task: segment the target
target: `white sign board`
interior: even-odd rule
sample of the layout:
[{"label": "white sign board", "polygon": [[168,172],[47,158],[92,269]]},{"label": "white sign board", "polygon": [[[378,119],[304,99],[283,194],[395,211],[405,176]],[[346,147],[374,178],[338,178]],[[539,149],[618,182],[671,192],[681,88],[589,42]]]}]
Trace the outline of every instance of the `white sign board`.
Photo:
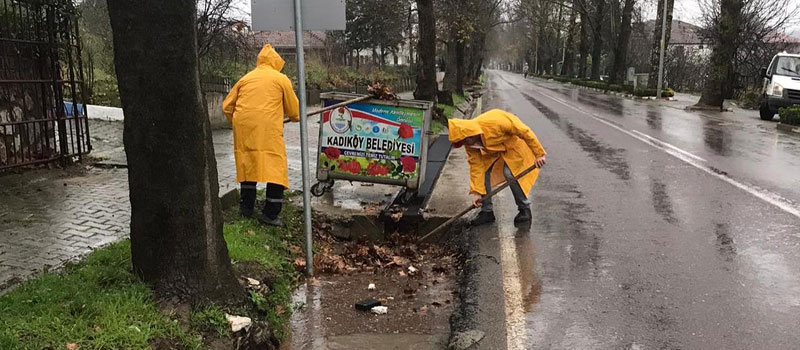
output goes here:
[{"label": "white sign board", "polygon": [[[294,0],[251,0],[252,27],[253,31],[295,31],[294,12]],[[345,30],[346,23],[345,0],[302,0],[303,30]]]}]

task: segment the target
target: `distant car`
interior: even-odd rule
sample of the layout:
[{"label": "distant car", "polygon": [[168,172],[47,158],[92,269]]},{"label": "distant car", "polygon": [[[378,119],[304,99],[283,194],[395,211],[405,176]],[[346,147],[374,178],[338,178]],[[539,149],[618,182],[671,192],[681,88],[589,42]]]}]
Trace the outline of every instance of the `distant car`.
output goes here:
[{"label": "distant car", "polygon": [[772,120],[780,108],[796,105],[800,105],[800,54],[791,54],[784,52],[776,55],[772,60],[768,68],[762,68],[761,72],[764,79],[762,95],[762,100],[760,106],[760,116],[762,120]]}]

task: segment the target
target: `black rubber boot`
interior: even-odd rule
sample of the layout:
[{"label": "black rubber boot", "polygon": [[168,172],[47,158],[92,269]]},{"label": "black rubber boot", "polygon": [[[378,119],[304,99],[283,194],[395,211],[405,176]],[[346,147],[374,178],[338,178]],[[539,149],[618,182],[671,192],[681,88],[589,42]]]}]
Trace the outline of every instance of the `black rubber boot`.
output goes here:
[{"label": "black rubber boot", "polygon": [[472,220],[471,225],[472,226],[478,226],[495,222],[495,217],[493,213],[491,212],[485,212],[481,211],[477,216],[476,218]]},{"label": "black rubber boot", "polygon": [[284,228],[286,227],[283,221],[278,217],[277,217],[273,219],[265,215],[262,215],[259,219],[260,223],[267,226],[271,226],[280,228]]},{"label": "black rubber boot", "polygon": [[517,215],[515,216],[514,221],[515,224],[521,224],[530,223],[532,219],[532,214],[530,209],[521,209]]},{"label": "black rubber boot", "polygon": [[240,209],[239,213],[242,218],[251,218],[253,217],[254,209],[252,208],[244,208],[240,207]]},{"label": "black rubber boot", "polygon": [[245,218],[252,218],[253,216],[255,203],[257,194],[256,183],[252,182],[245,182],[241,184],[240,193],[240,215]]}]

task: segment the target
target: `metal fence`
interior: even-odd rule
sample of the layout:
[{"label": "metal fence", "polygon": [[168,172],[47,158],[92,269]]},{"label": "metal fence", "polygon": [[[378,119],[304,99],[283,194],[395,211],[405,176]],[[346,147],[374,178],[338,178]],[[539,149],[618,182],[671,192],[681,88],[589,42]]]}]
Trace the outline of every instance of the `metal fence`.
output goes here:
[{"label": "metal fence", "polygon": [[71,0],[0,0],[0,170],[12,167],[58,161],[66,162],[89,152],[91,148],[85,103],[86,95],[76,12]]}]

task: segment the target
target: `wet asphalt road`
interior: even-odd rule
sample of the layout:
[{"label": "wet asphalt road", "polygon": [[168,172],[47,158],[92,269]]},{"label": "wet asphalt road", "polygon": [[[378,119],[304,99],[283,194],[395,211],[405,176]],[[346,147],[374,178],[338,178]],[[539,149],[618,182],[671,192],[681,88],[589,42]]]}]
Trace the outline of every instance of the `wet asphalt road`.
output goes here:
[{"label": "wet asphalt road", "polygon": [[483,108],[502,108],[516,114],[535,131],[548,152],[548,162],[533,192],[533,226],[517,229],[511,223],[516,210],[508,192],[495,201],[498,223],[478,229],[478,236],[497,247],[502,273],[479,278],[503,280],[505,324],[483,325],[489,334],[505,334],[481,345],[489,349],[800,349],[800,177],[800,137],[777,132],[774,124],[740,117],[732,113],[689,113],[650,101],[641,102],[593,93],[559,84],[527,80],[516,74],[494,71],[489,74],[490,91]]}]

